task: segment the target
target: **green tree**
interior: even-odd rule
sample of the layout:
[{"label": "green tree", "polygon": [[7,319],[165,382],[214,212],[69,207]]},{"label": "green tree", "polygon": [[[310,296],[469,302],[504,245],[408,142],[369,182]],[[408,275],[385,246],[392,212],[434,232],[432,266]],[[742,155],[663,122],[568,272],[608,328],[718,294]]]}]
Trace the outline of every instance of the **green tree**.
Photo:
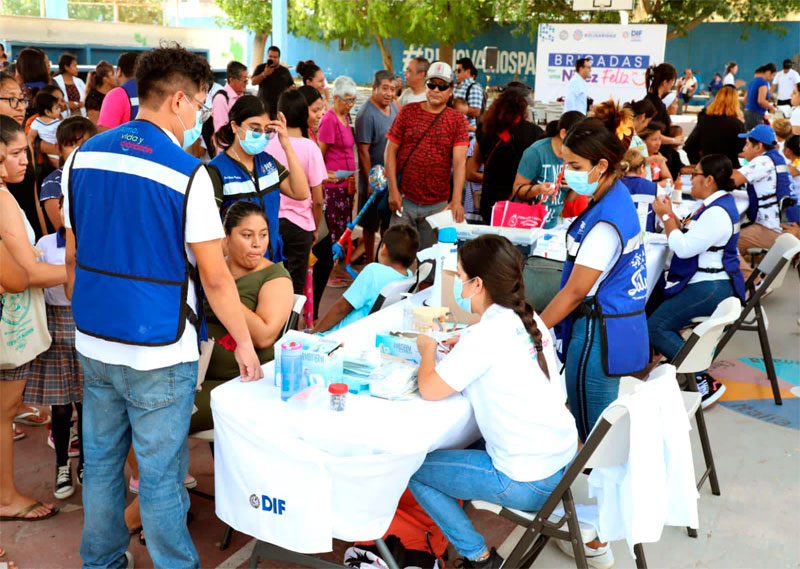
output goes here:
[{"label": "green tree", "polygon": [[440,58],[452,57],[452,45],[459,41],[466,41],[492,22],[492,0],[296,0],[290,5],[289,26],[292,33],[318,41],[345,40],[356,46],[368,46],[374,42],[380,49],[385,69],[393,71],[395,67],[388,39],[398,39],[407,44],[425,45],[440,43]]},{"label": "green tree", "polygon": [[[742,24],[742,38],[746,39],[750,26],[784,35],[787,31],[779,22],[793,12],[800,10],[800,0],[637,0],[637,9],[631,14],[631,23],[655,23],[668,25],[667,41],[684,35],[702,23],[710,20],[737,21]],[[494,0],[494,12],[498,22],[516,24],[518,32],[527,32],[534,38],[539,23],[574,23],[581,22],[604,23],[619,23],[619,13],[611,11],[572,11],[572,0]]]},{"label": "green tree", "polygon": [[266,39],[271,31],[271,0],[214,0],[217,5],[224,11],[227,17],[220,19],[219,24],[236,29],[245,28],[255,33],[251,63],[251,69],[264,62],[264,51],[266,44]]},{"label": "green tree", "polygon": [[2,13],[6,15],[25,16],[32,16],[36,17],[41,16],[40,9],[40,4],[38,0],[3,0],[2,5]]}]

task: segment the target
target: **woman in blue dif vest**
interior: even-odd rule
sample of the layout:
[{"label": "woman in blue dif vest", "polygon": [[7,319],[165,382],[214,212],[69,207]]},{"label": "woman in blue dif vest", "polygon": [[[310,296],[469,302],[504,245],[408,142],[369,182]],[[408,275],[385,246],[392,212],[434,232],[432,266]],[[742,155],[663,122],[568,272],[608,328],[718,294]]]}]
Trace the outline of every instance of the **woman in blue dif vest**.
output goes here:
[{"label": "woman in blue dif vest", "polygon": [[[745,301],[745,282],[739,265],[738,248],[740,217],[732,194],[735,184],[732,179],[733,167],[731,161],[723,154],[711,154],[702,158],[692,174],[692,197],[702,201],[700,208],[682,223],[674,216],[669,197],[658,197],[653,204],[653,209],[664,224],[670,250],[674,253],[664,286],[661,303],[653,310],[648,319],[649,336],[654,349],[671,361],[685,343],[679,332],[695,317],[711,315],[720,302],[733,295]],[[726,387],[705,372],[696,375],[697,386],[702,396],[702,406],[707,408],[719,399]],[[648,306],[649,311],[658,299],[654,298]]]},{"label": "woman in blue dif vest", "polygon": [[[278,229],[279,223],[280,194],[300,201],[306,199],[310,192],[306,175],[292,147],[283,114],[279,113],[277,120],[271,120],[260,98],[252,95],[243,95],[234,103],[229,112],[229,122],[221,127],[214,135],[218,146],[224,149],[209,164],[209,172],[222,219],[232,203],[241,200],[247,200],[259,204],[266,212],[270,231],[268,248],[265,256],[275,263],[284,261],[282,240]],[[272,136],[277,136],[287,157],[288,170],[263,150]]]},{"label": "woman in blue dif vest", "polygon": [[643,370],[649,362],[649,347],[645,309],[647,286],[645,251],[637,213],[629,191],[619,179],[618,167],[631,140],[632,118],[629,110],[617,108],[611,100],[595,108],[593,115],[571,129],[564,141],[565,181],[573,191],[590,197],[590,206],[572,222],[567,235],[567,259],[563,270],[560,291],[540,315],[548,327],[555,327],[565,368],[569,407],[575,418],[581,440],[585,441],[595,423],[607,406],[618,397],[619,377]]}]

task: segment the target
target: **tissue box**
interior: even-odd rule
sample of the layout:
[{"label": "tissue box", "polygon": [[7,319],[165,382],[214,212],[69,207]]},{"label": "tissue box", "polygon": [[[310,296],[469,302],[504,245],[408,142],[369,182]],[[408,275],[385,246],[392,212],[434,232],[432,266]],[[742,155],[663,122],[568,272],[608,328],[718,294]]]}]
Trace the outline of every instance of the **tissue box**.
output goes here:
[{"label": "tissue box", "polygon": [[421,361],[421,357],[417,347],[416,339],[418,334],[407,332],[386,332],[376,334],[376,346],[380,348],[381,352],[384,354],[398,357],[404,360],[418,365]]},{"label": "tissue box", "polygon": [[[342,349],[336,349],[331,355],[327,355],[338,346],[339,342],[319,336],[307,334],[297,331],[289,331],[275,343],[274,357],[275,363],[275,385],[280,387],[281,344],[292,340],[303,345],[303,378],[306,385],[321,385],[325,387],[331,383],[341,382],[343,377],[343,365],[344,359]],[[324,377],[324,382],[319,380]]]}]

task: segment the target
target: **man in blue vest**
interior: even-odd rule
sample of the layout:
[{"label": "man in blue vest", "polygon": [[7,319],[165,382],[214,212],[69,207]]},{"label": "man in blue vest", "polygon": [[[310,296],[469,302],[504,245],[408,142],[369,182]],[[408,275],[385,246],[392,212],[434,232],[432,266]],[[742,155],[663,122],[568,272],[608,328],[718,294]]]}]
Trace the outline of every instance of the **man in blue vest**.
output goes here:
[{"label": "man in blue vest", "polygon": [[141,514],[151,557],[156,567],[193,568],[201,566],[185,523],[190,500],[182,483],[188,471],[187,435],[197,380],[198,340],[203,334],[202,307],[203,293],[236,343],[235,354],[244,381],[259,379],[263,374],[248,331],[235,283],[224,261],[221,242],[224,235],[208,174],[201,162],[181,149],[195,142],[208,109],[204,105],[210,69],[206,60],[177,46],[157,48],[140,56],[136,73],[140,106],[137,119],[94,137],[83,151],[73,153],[64,166],[62,187],[66,212],[68,285],[76,327],[76,345],[85,375],[83,440],[85,456],[83,503],[85,512],[81,554],[85,567],[126,567],[133,561],[126,549],[130,538],[124,520],[125,495],[124,462],[131,442],[139,462]]}]

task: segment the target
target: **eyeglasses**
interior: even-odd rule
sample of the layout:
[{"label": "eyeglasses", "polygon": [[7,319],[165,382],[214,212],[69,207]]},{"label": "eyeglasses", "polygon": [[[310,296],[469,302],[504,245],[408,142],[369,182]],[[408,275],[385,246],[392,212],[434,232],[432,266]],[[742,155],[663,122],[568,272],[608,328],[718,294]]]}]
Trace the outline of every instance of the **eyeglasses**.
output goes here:
[{"label": "eyeglasses", "polygon": [[11,97],[0,97],[0,100],[5,100],[9,102],[9,106],[13,109],[18,109],[21,104],[24,108],[25,107],[29,106],[30,102],[27,98]]},{"label": "eyeglasses", "polygon": [[208,107],[203,103],[198,101],[193,97],[189,97],[184,94],[184,98],[188,101],[192,102],[197,105],[198,105],[201,112],[201,122],[205,123],[204,122],[209,119],[212,113],[212,109]]},{"label": "eyeglasses", "polygon": [[351,106],[355,104],[356,100],[355,98],[341,98],[340,101],[344,104],[348,106]]},{"label": "eyeglasses", "polygon": [[704,176],[704,172],[694,171],[691,173],[691,177],[694,178],[696,176]]},{"label": "eyeglasses", "polygon": [[246,132],[249,131],[253,133],[255,136],[259,137],[265,134],[269,135],[275,132],[275,130],[270,128],[263,129],[256,127],[252,128],[243,126],[240,127]]},{"label": "eyeglasses", "polygon": [[451,88],[451,85],[448,83],[439,83],[432,81],[428,81],[426,85],[428,89],[433,90],[445,91]]}]

